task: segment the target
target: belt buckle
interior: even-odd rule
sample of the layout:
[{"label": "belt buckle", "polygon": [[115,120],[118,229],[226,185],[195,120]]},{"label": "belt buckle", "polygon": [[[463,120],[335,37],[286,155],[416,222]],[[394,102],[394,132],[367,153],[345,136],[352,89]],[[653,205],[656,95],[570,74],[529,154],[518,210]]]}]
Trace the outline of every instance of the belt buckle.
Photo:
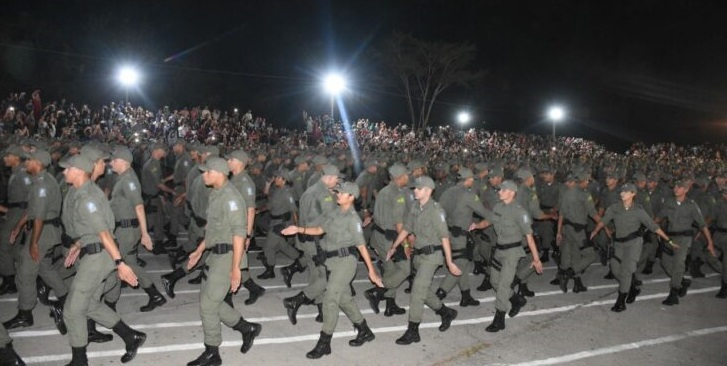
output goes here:
[{"label": "belt buckle", "polygon": [[343,247],[345,248],[339,248],[338,252],[338,256],[342,258],[348,256],[350,253],[347,247]]},{"label": "belt buckle", "polygon": [[430,255],[434,253],[433,246],[431,245],[425,246],[427,247],[422,248],[423,253],[427,255]]}]

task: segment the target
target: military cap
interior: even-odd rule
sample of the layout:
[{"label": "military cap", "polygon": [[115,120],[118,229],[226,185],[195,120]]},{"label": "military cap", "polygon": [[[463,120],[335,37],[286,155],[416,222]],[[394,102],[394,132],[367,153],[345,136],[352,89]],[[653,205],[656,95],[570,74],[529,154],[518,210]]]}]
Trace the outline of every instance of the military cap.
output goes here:
[{"label": "military cap", "polygon": [[516,178],[523,180],[533,176],[533,172],[528,168],[520,168],[516,173]]},{"label": "military cap", "polygon": [[500,167],[494,167],[496,168],[491,169],[488,176],[491,178],[496,177],[504,177],[504,173],[502,168]]},{"label": "military cap", "polygon": [[425,176],[420,176],[413,181],[412,186],[412,187],[417,188],[421,188],[426,187],[431,189],[435,189],[435,184],[431,177]]},{"label": "military cap", "polygon": [[60,162],[59,165],[64,168],[76,168],[81,170],[87,173],[92,173],[94,168],[95,163],[88,158],[88,157],[81,154],[76,154],[67,159]]},{"label": "military cap", "polygon": [[473,171],[468,168],[460,168],[458,172],[458,175],[460,179],[466,179],[474,176]]},{"label": "military cap", "polygon": [[397,178],[408,173],[408,172],[405,166],[399,163],[397,163],[389,167],[388,171],[391,177],[393,178]]},{"label": "military cap", "polygon": [[46,151],[42,149],[35,149],[35,150],[29,153],[25,153],[24,155],[26,159],[38,160],[44,167],[50,165],[51,161],[51,159],[50,154]]},{"label": "military cap", "polygon": [[217,157],[211,157],[206,160],[206,162],[198,167],[202,171],[216,171],[224,175],[228,175],[230,171],[227,163],[224,159]]},{"label": "military cap", "polygon": [[99,147],[91,145],[85,145],[81,150],[81,154],[85,156],[94,163],[99,160],[107,160],[111,155],[104,151]]},{"label": "military cap", "polygon": [[287,170],[283,169],[276,170],[273,174],[274,177],[280,177],[287,181],[290,180],[290,174]]},{"label": "military cap", "polygon": [[482,162],[474,164],[474,171],[478,173],[486,170],[489,170],[488,164],[483,162]]},{"label": "military cap", "polygon": [[243,164],[247,164],[250,162],[250,158],[248,154],[244,151],[242,150],[235,150],[230,153],[225,157],[228,159],[235,159],[243,163]]},{"label": "military cap", "polygon": [[323,175],[333,175],[338,176],[341,174],[339,169],[337,166],[329,164],[327,164],[322,168]]},{"label": "military cap", "polygon": [[633,180],[636,182],[642,182],[647,180],[647,179],[644,173],[640,172],[638,172],[633,175]]},{"label": "military cap", "polygon": [[313,165],[324,165],[328,163],[328,159],[325,157],[321,155],[316,155],[312,160]]},{"label": "military cap", "polygon": [[408,163],[407,168],[410,172],[419,168],[423,168],[424,167],[424,163],[419,160],[413,159],[415,160],[412,160]]},{"label": "military cap", "polygon": [[111,156],[111,159],[120,159],[126,161],[130,163],[133,162],[133,156],[131,152],[128,148],[124,147],[117,147],[113,152]]},{"label": "military cap", "polygon": [[25,156],[25,152],[24,151],[20,146],[15,145],[11,145],[5,149],[3,153],[3,156],[10,155],[15,155],[21,158]]},{"label": "military cap", "polygon": [[498,188],[501,190],[509,190],[513,192],[517,192],[518,190],[517,184],[510,180],[505,180],[500,184]]},{"label": "military cap", "polygon": [[346,193],[352,195],[355,199],[359,198],[360,192],[359,188],[355,183],[349,182],[345,182],[341,184],[333,191],[341,193]]},{"label": "military cap", "polygon": [[636,193],[637,191],[637,189],[635,185],[630,183],[625,183],[627,184],[623,184],[620,189],[621,192],[629,192]]}]

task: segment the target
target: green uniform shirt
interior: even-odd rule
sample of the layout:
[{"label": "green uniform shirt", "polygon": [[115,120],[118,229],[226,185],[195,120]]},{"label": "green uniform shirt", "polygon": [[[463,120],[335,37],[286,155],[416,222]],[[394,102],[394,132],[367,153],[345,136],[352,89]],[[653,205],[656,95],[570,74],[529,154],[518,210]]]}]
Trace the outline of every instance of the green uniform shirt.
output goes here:
[{"label": "green uniform shirt", "polygon": [[328,251],[336,250],[340,248],[355,246],[359,246],[365,244],[360,218],[353,208],[349,208],[348,210],[344,211],[337,209],[324,214],[320,220],[321,226],[326,234],[325,244],[322,248]]},{"label": "green uniform shirt", "polygon": [[111,195],[110,206],[116,220],[125,220],[137,218],[135,207],[138,205],[143,205],[143,200],[141,194],[141,186],[136,175],[132,168],[117,176],[116,183],[113,188]]},{"label": "green uniform shirt", "polygon": [[141,183],[142,185],[142,194],[150,196],[157,196],[160,192],[158,186],[162,181],[162,172],[160,160],[150,158],[144,165],[142,171]]},{"label": "green uniform shirt", "polygon": [[[7,184],[8,188],[7,195],[8,203],[11,204],[23,202],[27,202],[28,195],[32,184],[32,177],[20,166],[13,168]],[[20,208],[12,208],[10,209],[16,209],[20,210]]]},{"label": "green uniform shirt", "polygon": [[516,201],[527,211],[531,218],[537,218],[542,216],[543,212],[540,207],[540,202],[536,191],[522,184],[518,186],[518,191],[516,197]]},{"label": "green uniform shirt", "polygon": [[203,177],[200,175],[195,178],[190,187],[190,193],[192,193],[192,199],[189,201],[194,215],[198,217],[203,219],[207,219],[207,212],[209,205],[209,200],[210,192],[211,188],[207,187],[204,183]]},{"label": "green uniform shirt", "polygon": [[254,183],[247,173],[244,171],[239,174],[233,175],[229,180],[242,196],[245,202],[247,208],[256,208],[256,189]]},{"label": "green uniform shirt", "polygon": [[441,245],[442,239],[450,237],[446,221],[446,215],[444,209],[435,201],[431,199],[423,206],[417,201],[410,211],[404,224],[404,229],[408,232],[416,235],[416,246],[421,248],[430,245]]},{"label": "green uniform shirt", "polygon": [[509,204],[501,202],[496,205],[493,210],[492,221],[486,217],[493,225],[494,229],[497,234],[497,244],[510,244],[522,241],[524,236],[532,234],[532,229],[531,227],[532,221],[530,216],[525,209],[514,201]]},{"label": "green uniform shirt", "polygon": [[[30,193],[28,199],[28,220],[40,219],[45,220],[58,219],[60,218],[62,202],[60,191],[58,184],[54,177],[44,170],[34,177]],[[61,230],[59,225],[44,224],[40,238],[39,243],[55,245],[61,243]]]},{"label": "green uniform shirt", "polygon": [[445,211],[446,215],[446,219],[448,226],[454,226],[466,231],[473,220],[473,212],[482,217],[491,217],[491,212],[485,208],[480,199],[475,193],[460,183],[444,191],[440,200],[440,204]]},{"label": "green uniform shirt", "polygon": [[228,181],[225,185],[220,188],[212,189],[209,195],[209,206],[206,214],[207,218],[207,227],[205,231],[205,245],[210,249],[213,245],[225,243],[232,244],[233,236],[239,236],[245,238],[247,234],[246,226],[247,220],[247,210],[244,200],[240,194]]},{"label": "green uniform shirt", "polygon": [[653,220],[651,216],[646,212],[642,206],[634,204],[627,210],[622,203],[617,203],[607,208],[601,222],[605,225],[613,223],[616,229],[615,238],[624,238],[638,231],[642,225],[653,232],[657,231],[659,228]]},{"label": "green uniform shirt", "polygon": [[661,211],[657,217],[668,219],[668,232],[680,232],[690,230],[692,229],[692,224],[696,224],[699,229],[703,228],[705,224],[704,218],[697,204],[693,200],[685,199],[682,203],[678,202],[674,196],[665,201]]},{"label": "green uniform shirt", "polygon": [[384,230],[396,230],[396,225],[400,223],[403,224],[406,211],[407,211],[407,199],[405,189],[398,187],[393,181],[391,183],[379,191],[374,207],[373,217],[376,225]]},{"label": "green uniform shirt", "polygon": [[[98,243],[100,239],[98,234],[103,231],[113,232],[115,225],[114,217],[109,202],[102,191],[96,184],[89,180],[76,190],[74,205],[70,214],[75,225],[75,229],[82,245],[93,243]],[[63,215],[67,214],[64,210]]]},{"label": "green uniform shirt", "polygon": [[727,229],[727,201],[721,197],[716,203],[713,211],[714,213],[712,225],[716,228],[723,229]]},{"label": "green uniform shirt", "polygon": [[374,196],[374,192],[376,188],[376,182],[377,178],[376,175],[372,174],[367,171],[363,171],[357,178],[355,181],[356,184],[360,189],[367,188],[366,197],[362,196],[360,198],[361,205],[361,209],[370,209],[373,205]]},{"label": "green uniform shirt", "polygon": [[305,172],[302,172],[297,169],[295,169],[290,172],[290,182],[292,185],[292,192],[296,200],[300,200],[302,195],[306,190],[305,186],[307,182],[304,180],[305,176]]},{"label": "green uniform shirt", "polygon": [[192,160],[188,154],[184,152],[177,157],[174,167],[173,174],[173,180],[175,187],[182,186],[182,192],[184,191],[184,187],[187,177],[193,166]]},{"label": "green uniform shirt", "polygon": [[590,194],[576,187],[572,188],[566,189],[561,192],[560,202],[558,209],[560,215],[562,215],[564,219],[576,224],[582,225],[586,225],[588,221],[588,217],[595,218],[597,214],[592,198]]},{"label": "green uniform shirt", "polygon": [[536,185],[536,189],[540,201],[540,205],[541,209],[545,210],[549,210],[558,206],[559,196],[561,189],[561,185],[555,182],[548,184],[542,182]]},{"label": "green uniform shirt", "polygon": [[[285,186],[279,188],[271,187],[271,191],[269,196],[268,205],[271,216],[280,216],[290,212],[291,216],[291,220],[293,214],[297,212],[297,207],[289,187]],[[285,221],[282,218],[271,218],[271,226]]]},{"label": "green uniform shirt", "polygon": [[337,206],[336,201],[326,186],[322,181],[319,181],[304,192],[300,199],[299,208],[300,211],[299,226],[314,226],[314,221],[322,215],[334,210]]}]

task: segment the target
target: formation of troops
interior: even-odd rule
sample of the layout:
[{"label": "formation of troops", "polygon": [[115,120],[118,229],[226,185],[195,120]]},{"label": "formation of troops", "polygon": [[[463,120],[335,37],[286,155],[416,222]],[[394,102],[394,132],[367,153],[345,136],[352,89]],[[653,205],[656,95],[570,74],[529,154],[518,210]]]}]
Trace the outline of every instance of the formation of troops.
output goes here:
[{"label": "formation of troops", "polygon": [[[515,317],[535,294],[528,286],[531,276],[543,273],[543,263],[553,260],[559,265],[556,277],[550,282],[565,292],[588,291],[582,276],[595,261],[610,266],[608,277],[618,281],[618,296],[611,311],[621,312],[640,295],[641,274],[650,274],[657,259],[672,281],[664,305],[677,305],[686,294],[693,278],[702,278],[705,265],[722,274],[722,285],[715,297],[727,299],[727,170],[712,166],[700,171],[668,172],[658,166],[640,167],[585,161],[565,167],[551,161],[510,162],[499,159],[434,162],[409,154],[365,153],[357,163],[347,151],[261,149],[254,151],[184,143],[142,143],[129,147],[90,143],[24,140],[8,141],[2,155],[6,173],[2,178],[3,203],[0,207],[0,295],[17,294],[17,314],[3,314],[0,330],[0,365],[24,365],[20,356],[14,351],[7,330],[33,326],[33,308],[46,305],[60,333],[68,336],[72,355],[71,365],[87,365],[87,345],[112,341],[113,336],[96,330],[97,323],[113,331],[126,344],[122,363],[131,361],[148,336],[129,327],[115,310],[123,286],[143,290],[149,297],[141,312],[155,311],[173,297],[176,283],[186,277],[201,286],[199,301],[205,351],[187,365],[220,365],[221,324],[240,332],[243,354],[249,351],[263,326],[246,321],[231,299],[241,286],[249,290],[245,305],[252,305],[267,291],[254,279],[280,279],[289,289],[296,274],[307,274],[307,286],[282,302],[292,325],[301,306],[316,305],[321,326],[320,339],[306,357],[316,359],[331,353],[331,339],[342,310],[358,333],[348,344],[356,348],[376,339],[353,298],[362,295],[377,315],[383,301],[385,317],[407,314],[407,331],[395,341],[402,346],[422,341],[419,330],[425,305],[442,318],[438,331],[446,332],[459,313],[442,302],[459,289],[461,307],[480,305],[471,292],[495,291],[495,315],[486,332],[504,331],[506,316]],[[163,291],[158,290],[138,255],[140,248],[169,259],[170,271],[162,276]],[[364,264],[373,287],[357,295],[352,285],[359,262]],[[252,247],[265,267],[261,274],[250,273],[248,253]],[[409,293],[409,313],[395,302],[399,290]],[[469,273],[484,275],[481,284],[472,286]],[[446,276],[437,284],[433,278],[440,268]],[[290,264],[275,272],[280,257]],[[181,231],[187,231],[189,240],[176,240]]]}]

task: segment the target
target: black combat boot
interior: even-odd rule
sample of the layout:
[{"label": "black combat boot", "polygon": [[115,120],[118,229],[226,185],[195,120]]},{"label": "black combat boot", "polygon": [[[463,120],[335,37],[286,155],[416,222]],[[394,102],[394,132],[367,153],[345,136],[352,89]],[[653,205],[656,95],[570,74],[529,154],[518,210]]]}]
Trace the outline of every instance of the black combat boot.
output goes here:
[{"label": "black combat boot", "polygon": [[449,308],[443,304],[435,313],[440,316],[441,320],[441,324],[438,329],[441,332],[448,330],[450,326],[452,321],[457,317],[458,313],[456,310]]},{"label": "black combat boot", "polygon": [[545,248],[540,256],[540,259],[541,263],[548,263],[550,259],[549,256],[549,250]]},{"label": "black combat boot", "polygon": [[288,288],[291,288],[291,283],[293,275],[298,272],[302,272],[303,268],[298,258],[291,265],[284,267],[280,268],[281,275],[283,276],[283,280],[285,284]]},{"label": "black combat boot", "polygon": [[124,340],[126,353],[121,358],[121,363],[127,363],[134,359],[138,350],[144,343],[146,339],[146,334],[132,329],[122,321],[120,321],[111,329]]},{"label": "black combat boot", "polygon": [[618,292],[618,297],[615,304],[611,309],[611,311],[617,312],[621,312],[627,309],[625,303],[627,295],[626,293]]},{"label": "black combat boot", "polygon": [[20,357],[15,351],[12,346],[12,342],[4,346],[5,347],[0,347],[0,365],[5,366],[24,366],[26,365]]},{"label": "black combat boot", "polygon": [[644,274],[649,275],[653,273],[653,269],[654,261],[648,260],[647,261],[643,270],[642,269],[642,274]]},{"label": "black combat boot", "polygon": [[49,301],[50,317],[52,317],[56,326],[60,333],[60,334],[65,335],[67,332],[67,328],[63,316],[63,309],[67,295],[59,296],[58,299],[54,301]]},{"label": "black combat boot", "polygon": [[380,312],[379,308],[379,304],[384,295],[386,289],[384,288],[374,287],[364,292],[364,296],[368,301],[374,313],[377,314]]},{"label": "black combat boot", "polygon": [[201,284],[203,279],[207,276],[206,275],[204,272],[204,270],[199,270],[199,275],[194,278],[188,280],[188,283],[191,284]]},{"label": "black combat boot", "polygon": [[632,282],[627,296],[625,302],[629,304],[633,303],[638,295],[641,293],[641,289],[634,283]]},{"label": "black combat boot", "polygon": [[276,278],[275,272],[273,266],[265,266],[265,271],[261,274],[256,277],[259,279],[272,279]]},{"label": "black combat boot", "polygon": [[5,322],[3,322],[3,326],[7,329],[13,329],[21,327],[28,327],[33,325],[34,321],[32,313],[32,310],[19,310],[17,315],[9,320]]},{"label": "black combat boot", "polygon": [[475,289],[482,292],[487,291],[493,288],[491,284],[490,278],[488,274],[485,274],[485,275],[481,284],[481,285]]},{"label": "black combat boot", "polygon": [[401,315],[406,313],[405,309],[398,306],[395,301],[395,298],[385,298],[386,302],[386,308],[384,314],[386,317],[390,317],[394,315]]},{"label": "black combat boot", "polygon": [[487,332],[491,332],[493,333],[505,329],[505,311],[496,310],[496,313],[493,319],[493,322],[485,329]]},{"label": "black combat boot", "polygon": [[461,297],[460,306],[463,307],[472,306],[476,306],[480,305],[480,302],[472,297],[470,291],[471,290],[463,290],[465,291],[461,291]]},{"label": "black combat boot", "polygon": [[447,292],[442,289],[443,288],[438,288],[435,293],[436,296],[441,300],[442,300],[447,296]]},{"label": "black combat boot", "polygon": [[307,298],[302,290],[296,295],[292,297],[286,298],[283,301],[285,309],[286,308],[289,319],[292,324],[295,325],[297,324],[297,312],[301,305],[306,304],[312,303],[312,300]]},{"label": "black combat boot", "polygon": [[574,276],[574,281],[573,292],[576,293],[585,292],[589,289],[584,285],[580,276],[576,276],[575,278]]},{"label": "black combat boot", "polygon": [[255,303],[259,297],[263,295],[267,291],[263,287],[255,283],[252,278],[248,278],[242,285],[249,291],[249,298],[244,301],[245,305],[251,305]]},{"label": "black combat boot", "polygon": [[317,309],[318,313],[315,319],[316,322],[321,323],[323,322],[323,308],[322,310],[323,305],[321,304],[316,304]]},{"label": "black combat boot", "polygon": [[560,281],[564,274],[564,272],[562,269],[558,268],[557,273],[555,278],[549,282],[552,285],[558,286],[560,285]]},{"label": "black combat boot", "polygon": [[241,333],[242,337],[242,345],[240,350],[243,354],[250,350],[253,345],[255,338],[261,333],[262,327],[260,324],[256,323],[248,322],[241,317],[237,324],[231,328]]},{"label": "black combat boot", "polygon": [[187,366],[218,366],[222,365],[221,358],[219,354],[219,348],[215,346],[210,346],[205,344],[205,351],[196,359],[188,363],[187,362]]},{"label": "black combat boot", "polygon": [[88,342],[91,343],[105,343],[113,340],[113,335],[99,332],[96,328],[96,324],[94,320],[87,318]]},{"label": "black combat boot", "polygon": [[567,293],[568,289],[568,283],[571,278],[575,277],[575,272],[572,268],[568,268],[568,269],[562,272],[559,279],[559,286],[561,290],[563,293]]},{"label": "black combat boot", "polygon": [[511,308],[508,314],[511,318],[517,315],[522,308],[523,307],[527,304],[527,298],[523,297],[518,294],[513,294],[509,300],[511,304]]},{"label": "black combat boot", "polygon": [[36,282],[37,291],[37,295],[38,301],[42,304],[47,306],[49,303],[49,299],[50,287],[44,282],[40,276],[38,276]]},{"label": "black combat boot", "polygon": [[86,347],[72,347],[72,359],[70,363],[65,366],[88,366],[88,361],[86,351]]},{"label": "black combat boot", "polygon": [[700,258],[698,257],[693,259],[689,267],[692,278],[704,278],[705,274],[701,271],[701,267],[704,263],[704,261]]},{"label": "black combat boot", "polygon": [[358,331],[357,335],[355,339],[349,341],[349,345],[353,347],[358,347],[362,345],[367,342],[373,341],[375,339],[375,335],[368,326],[366,320],[364,320],[359,324],[353,324],[354,328]]},{"label": "black combat boot", "polygon": [[1,286],[0,284],[0,295],[10,294],[14,294],[17,293],[17,287],[15,281],[15,275],[12,275],[8,276],[3,276],[3,282]]},{"label": "black combat boot", "polygon": [[322,357],[331,353],[331,349],[330,345],[332,336],[321,331],[320,337],[314,349],[307,353],[306,356],[309,359],[318,359]]},{"label": "black combat boot", "polygon": [[691,280],[684,278],[683,278],[681,282],[681,287],[678,294],[679,297],[683,297],[686,296],[688,288],[691,286],[692,282]]},{"label": "black combat boot", "polygon": [[722,282],[720,290],[715,296],[717,298],[723,299],[727,298],[727,283],[723,282]]},{"label": "black combat boot", "polygon": [[186,276],[186,273],[183,268],[177,268],[172,272],[161,276],[162,283],[165,291],[167,295],[171,298],[175,298],[174,288],[178,280]]},{"label": "black combat boot", "polygon": [[419,323],[409,321],[407,329],[403,336],[397,339],[394,343],[401,345],[408,345],[412,343],[416,343],[420,342],[419,327]]},{"label": "black combat boot", "polygon": [[670,306],[679,304],[679,299],[678,295],[680,291],[680,290],[675,288],[671,288],[668,297],[661,303],[664,305]]},{"label": "black combat boot", "polygon": [[632,284],[633,284],[638,287],[639,287],[643,285],[643,281],[642,281],[637,278],[635,273],[633,273],[632,276]]},{"label": "black combat boot", "polygon": [[476,275],[481,274],[485,274],[486,269],[485,264],[483,261],[475,261],[474,264],[473,274]]},{"label": "black combat boot", "polygon": [[609,268],[609,272],[604,277],[604,279],[615,279],[615,277],[611,270]]},{"label": "black combat boot", "polygon": [[522,296],[527,297],[534,297],[535,295],[535,293],[531,290],[529,289],[527,284],[526,283],[522,283],[519,285],[519,289],[518,293]]},{"label": "black combat boot", "polygon": [[144,291],[148,294],[149,298],[148,303],[140,308],[140,312],[149,312],[160,306],[164,305],[167,301],[157,289],[155,285],[152,284],[149,288],[145,288]]}]

